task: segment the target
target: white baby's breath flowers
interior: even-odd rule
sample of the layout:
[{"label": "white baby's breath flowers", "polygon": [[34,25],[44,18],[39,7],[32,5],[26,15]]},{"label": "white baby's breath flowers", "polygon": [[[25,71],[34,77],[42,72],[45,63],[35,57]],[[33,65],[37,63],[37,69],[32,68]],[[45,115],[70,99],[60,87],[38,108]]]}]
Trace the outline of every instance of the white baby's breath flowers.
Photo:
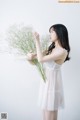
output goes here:
[{"label": "white baby's breath flowers", "polygon": [[[15,47],[19,52],[20,53],[23,55],[26,55],[26,59],[27,57],[29,58],[25,60],[31,60],[31,63],[32,64],[36,65],[37,68],[39,72],[42,77],[42,78],[45,82],[46,78],[46,76],[43,68],[43,64],[39,62],[38,62],[37,58],[36,58],[32,60],[30,59],[32,59],[32,57],[30,53],[30,52],[35,53],[36,53],[36,49],[35,42],[33,34],[34,29],[30,26],[31,27],[22,25],[18,24],[20,25],[14,24],[16,25],[12,25],[11,28],[10,26],[7,32],[7,40],[11,48],[12,46],[13,50]],[[46,36],[42,36],[40,41],[41,43],[41,50],[43,51],[48,49],[49,37],[48,35],[44,35]]]}]

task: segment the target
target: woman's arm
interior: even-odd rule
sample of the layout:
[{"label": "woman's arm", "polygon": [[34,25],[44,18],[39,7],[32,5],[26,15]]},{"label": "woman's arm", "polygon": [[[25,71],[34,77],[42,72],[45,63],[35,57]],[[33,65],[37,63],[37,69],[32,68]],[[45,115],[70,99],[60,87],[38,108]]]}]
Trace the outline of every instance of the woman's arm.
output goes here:
[{"label": "woman's arm", "polygon": [[[28,53],[27,56],[27,60],[31,60],[30,61],[34,59],[37,59],[37,53]],[[44,50],[42,53],[44,56],[47,52],[47,50]]]},{"label": "woman's arm", "polygon": [[[37,57],[37,53],[33,53],[32,57],[33,55],[32,59],[36,59]],[[48,50],[45,50],[42,52],[43,56],[46,55],[47,51]]]},{"label": "woman's arm", "polygon": [[[30,64],[34,65],[33,61],[31,60],[36,59],[37,59],[37,54],[35,53],[30,53],[28,54],[27,55],[27,59]],[[45,50],[41,53],[43,53],[44,56],[47,52],[47,50]]]}]

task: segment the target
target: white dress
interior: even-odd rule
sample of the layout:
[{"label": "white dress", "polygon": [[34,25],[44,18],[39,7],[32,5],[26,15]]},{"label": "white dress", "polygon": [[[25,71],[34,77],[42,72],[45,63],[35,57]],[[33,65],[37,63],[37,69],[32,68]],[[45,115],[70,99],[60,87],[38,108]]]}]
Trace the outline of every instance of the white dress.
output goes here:
[{"label": "white dress", "polygon": [[44,82],[42,78],[40,81],[40,86],[39,90],[38,103],[37,102],[38,106],[39,107],[42,109],[52,111],[57,110],[61,108],[64,108],[64,98],[63,87],[62,80],[61,69],[61,65],[58,64],[54,61],[50,61],[42,63],[43,65],[44,71],[45,69],[46,78],[46,82]]}]

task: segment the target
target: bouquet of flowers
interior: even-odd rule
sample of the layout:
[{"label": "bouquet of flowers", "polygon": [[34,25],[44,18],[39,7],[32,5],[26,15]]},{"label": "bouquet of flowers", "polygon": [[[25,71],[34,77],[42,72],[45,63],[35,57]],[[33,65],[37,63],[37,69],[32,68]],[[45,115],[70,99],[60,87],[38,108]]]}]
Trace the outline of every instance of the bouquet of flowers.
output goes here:
[{"label": "bouquet of flowers", "polygon": [[[7,33],[8,37],[7,39],[9,43],[10,47],[15,48],[21,53],[19,54],[26,55],[31,52],[34,52],[32,53],[36,54],[36,47],[34,42],[33,29],[33,28],[29,26],[19,25],[15,25],[17,24],[13,25],[10,27],[9,28]],[[36,57],[35,59],[34,59],[29,63],[36,65],[37,68],[39,72],[42,77],[42,78],[45,82],[46,78],[45,71],[44,72],[43,64],[39,62],[38,61]],[[42,36],[41,39],[41,47],[42,51],[43,51],[47,50],[48,46],[48,41],[49,37],[47,34],[46,36]]]}]

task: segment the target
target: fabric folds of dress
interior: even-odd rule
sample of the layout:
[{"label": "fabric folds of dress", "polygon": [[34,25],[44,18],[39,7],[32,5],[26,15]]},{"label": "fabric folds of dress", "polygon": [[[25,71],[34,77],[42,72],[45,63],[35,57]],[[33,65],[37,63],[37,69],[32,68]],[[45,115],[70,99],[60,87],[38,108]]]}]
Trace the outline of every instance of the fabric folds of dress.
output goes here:
[{"label": "fabric folds of dress", "polygon": [[60,65],[53,61],[47,61],[49,62],[44,62],[43,65],[46,76],[46,84],[41,78],[40,83],[39,93],[38,100],[38,105],[41,109],[48,110],[52,111],[57,110],[61,108],[64,108],[64,100],[63,85],[62,80],[61,69],[61,65]]}]

